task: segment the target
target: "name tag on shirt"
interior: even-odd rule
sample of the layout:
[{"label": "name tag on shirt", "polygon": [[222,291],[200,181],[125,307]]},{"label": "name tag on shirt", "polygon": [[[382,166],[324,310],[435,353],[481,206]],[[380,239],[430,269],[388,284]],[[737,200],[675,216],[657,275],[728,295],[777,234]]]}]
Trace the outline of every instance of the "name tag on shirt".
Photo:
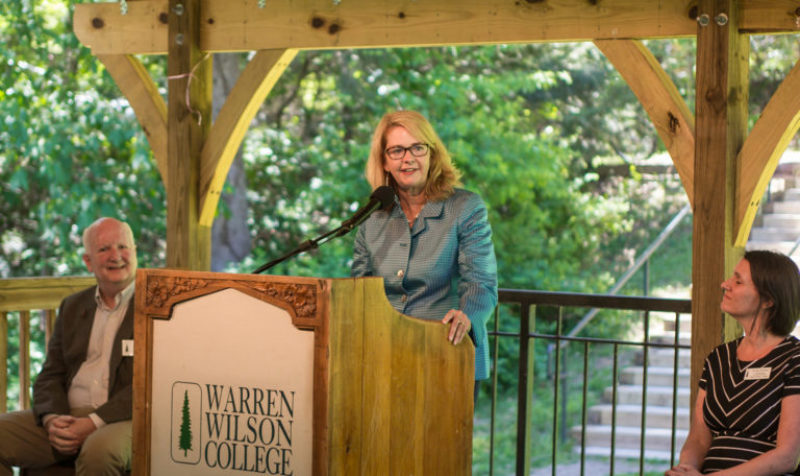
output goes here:
[{"label": "name tag on shirt", "polygon": [[762,367],[760,368],[748,368],[745,373],[744,380],[760,380],[769,379],[771,372],[771,367]]},{"label": "name tag on shirt", "polygon": [[134,354],[134,343],[133,339],[123,339],[121,343],[122,345],[122,357],[132,357]]}]

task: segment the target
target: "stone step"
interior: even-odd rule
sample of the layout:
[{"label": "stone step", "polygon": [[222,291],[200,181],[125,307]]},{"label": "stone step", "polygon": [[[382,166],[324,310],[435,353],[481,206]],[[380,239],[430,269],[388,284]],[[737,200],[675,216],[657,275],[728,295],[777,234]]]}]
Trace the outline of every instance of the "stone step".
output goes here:
[{"label": "stone step", "polygon": [[[651,348],[648,354],[648,358],[651,366],[660,367],[664,367],[672,369],[674,366],[674,349],[656,348]],[[678,349],[678,368],[691,368],[691,349]],[[635,361],[637,364],[641,365],[642,361],[643,353],[640,352]]]},{"label": "stone step", "polygon": [[[672,407],[648,406],[646,410],[646,428],[672,428]],[[623,404],[616,407],[616,422],[618,426],[634,427],[641,426],[641,405]],[[612,421],[613,408],[612,404],[602,404],[589,407],[587,414],[587,420],[592,425],[611,425]],[[678,407],[676,411],[676,429],[688,430],[690,426],[690,408]]]},{"label": "stone step", "polygon": [[[669,450],[660,450],[645,448],[645,452],[644,459],[651,461],[659,461],[663,462],[663,468],[659,468],[658,474],[661,474],[661,469],[667,469],[670,459],[670,454]],[[614,456],[618,459],[626,458],[639,460],[640,455],[639,448],[634,449],[620,448],[615,448]],[[598,456],[611,458],[611,447],[600,447],[589,446],[584,449],[586,456]],[[676,447],[673,461],[677,464],[681,445]],[[573,451],[579,454],[581,450],[580,446],[576,446]],[[573,475],[578,473],[569,473]]]},{"label": "stone step", "polygon": [[767,228],[774,228],[791,230],[796,231],[800,231],[800,215],[789,213],[775,213],[764,214],[763,219],[763,226]]},{"label": "stone step", "polygon": [[796,230],[787,228],[767,227],[755,227],[751,229],[750,240],[758,242],[774,242],[789,241],[793,243],[800,235],[800,230]]},{"label": "stone step", "polygon": [[785,200],[779,201],[775,201],[770,204],[771,212],[785,214],[795,214],[800,215],[800,200],[788,200],[790,201]]},{"label": "stone step", "polygon": [[[648,387],[652,386],[663,387],[671,387],[673,383],[674,370],[673,367],[659,366],[650,366],[648,369]],[[628,385],[635,385],[642,386],[644,379],[644,368],[632,366],[623,369],[620,373],[620,383]],[[690,367],[678,368],[678,387],[687,387],[691,385],[690,372]]]},{"label": "stone step", "polygon": [[[691,315],[685,314],[680,316],[680,335],[691,333]],[[664,332],[674,332],[676,328],[676,319],[674,315],[670,316],[672,317],[662,319],[663,326],[662,327]]]},{"label": "stone step", "polygon": [[783,197],[783,201],[796,201],[800,200],[800,188],[789,188],[784,191]]},{"label": "stone step", "polygon": [[[649,405],[671,407],[673,399],[673,389],[669,386],[648,386],[647,393],[647,401]],[[641,404],[642,400],[642,387],[621,384],[617,386],[617,404]],[[676,392],[678,397],[677,406],[689,408],[690,404],[690,388],[687,386],[683,387],[679,387]],[[613,391],[613,387],[608,387],[604,389],[604,401],[609,403],[613,401],[612,397]]]},{"label": "stone step", "polygon": [[[665,451],[668,455],[673,445],[673,438],[671,430],[649,427],[645,429],[644,444],[646,450]],[[617,426],[614,441],[616,450],[625,449],[633,449],[638,450],[640,446],[641,434],[640,427]],[[593,425],[586,427],[585,438],[586,447],[611,447],[611,425]],[[688,434],[688,430],[676,429],[674,448],[679,451]],[[576,442],[576,446],[580,445],[582,435],[580,426],[571,427],[570,433]]]},{"label": "stone step", "polygon": [[[784,254],[788,254],[794,246],[795,241],[794,239],[788,240],[773,240],[769,239],[765,240],[761,240],[753,239],[752,235],[751,233],[750,241],[748,241],[745,247],[746,250],[770,250],[780,252]],[[797,260],[796,256],[794,259]]]},{"label": "stone step", "polygon": [[[666,345],[675,345],[675,334],[671,332],[664,332],[650,336],[650,342]],[[687,331],[686,332],[682,331],[679,336],[678,343],[680,345],[691,345],[691,333]],[[683,321],[680,326],[683,327]]]}]

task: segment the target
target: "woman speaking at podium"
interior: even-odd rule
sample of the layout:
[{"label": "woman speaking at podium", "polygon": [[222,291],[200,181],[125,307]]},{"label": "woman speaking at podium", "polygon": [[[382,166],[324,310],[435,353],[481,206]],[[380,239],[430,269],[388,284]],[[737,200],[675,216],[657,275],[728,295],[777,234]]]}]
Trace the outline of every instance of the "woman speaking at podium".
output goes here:
[{"label": "woman speaking at podium", "polygon": [[412,111],[397,111],[385,115],[376,127],[366,167],[366,176],[373,189],[389,185],[395,192],[394,203],[372,214],[359,228],[355,239],[352,277],[382,276],[388,301],[398,312],[423,319],[438,320],[449,326],[448,341],[458,345],[468,333],[475,343],[475,399],[478,391],[477,381],[489,377],[489,356],[486,322],[497,303],[497,281],[496,262],[486,208],[478,195],[460,188],[459,172],[454,166],[444,145],[429,122],[419,113]]}]

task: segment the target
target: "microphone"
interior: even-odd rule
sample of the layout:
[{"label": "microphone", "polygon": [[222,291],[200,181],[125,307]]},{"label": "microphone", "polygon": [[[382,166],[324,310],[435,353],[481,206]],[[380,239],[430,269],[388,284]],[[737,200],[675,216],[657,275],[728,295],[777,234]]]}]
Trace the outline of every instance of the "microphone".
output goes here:
[{"label": "microphone", "polygon": [[355,212],[351,217],[343,222],[336,236],[341,236],[348,233],[354,228],[358,226],[370,216],[377,209],[386,207],[394,201],[395,192],[392,187],[383,185],[374,190],[370,197],[369,202]]},{"label": "microphone", "polygon": [[292,251],[279,258],[265,264],[253,271],[253,274],[258,274],[293,256],[309,250],[317,248],[319,244],[326,242],[331,239],[346,234],[359,225],[377,209],[386,207],[394,201],[395,192],[390,186],[380,186],[370,196],[369,202],[355,212],[350,218],[344,221],[340,227],[332,231],[326,233],[312,240],[307,240]]}]

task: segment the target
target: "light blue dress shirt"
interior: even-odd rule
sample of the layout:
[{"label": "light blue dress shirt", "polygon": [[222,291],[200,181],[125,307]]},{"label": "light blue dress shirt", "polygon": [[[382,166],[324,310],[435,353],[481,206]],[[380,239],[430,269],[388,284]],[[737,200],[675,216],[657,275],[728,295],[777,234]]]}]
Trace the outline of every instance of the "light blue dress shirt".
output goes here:
[{"label": "light blue dress shirt", "polygon": [[379,276],[384,278],[385,291],[389,301],[396,310],[407,315],[430,320],[441,320],[450,309],[459,309],[469,316],[476,345],[475,379],[480,380],[489,377],[489,355],[486,323],[497,303],[497,268],[487,210],[479,196],[463,189],[456,189],[454,194],[443,201],[430,201],[424,205],[411,229],[396,196],[395,204],[389,211],[377,210],[359,228],[355,239],[352,277]]}]

